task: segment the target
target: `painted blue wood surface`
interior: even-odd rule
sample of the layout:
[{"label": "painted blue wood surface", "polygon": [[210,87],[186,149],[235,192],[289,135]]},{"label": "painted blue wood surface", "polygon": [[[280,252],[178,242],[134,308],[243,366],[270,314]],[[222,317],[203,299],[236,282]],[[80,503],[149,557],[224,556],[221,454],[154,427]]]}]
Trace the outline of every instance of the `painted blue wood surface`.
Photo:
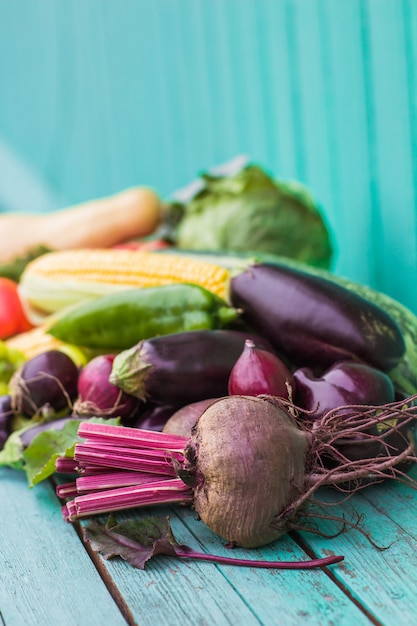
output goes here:
[{"label": "painted blue wood surface", "polygon": [[[0,560],[0,622],[8,626],[75,624],[79,626],[113,625],[176,626],[247,624],[251,626],[315,626],[352,625],[407,626],[414,623],[417,607],[417,586],[415,577],[417,492],[404,485],[386,483],[363,491],[352,500],[331,507],[328,513],[352,519],[352,507],[362,518],[361,526],[383,550],[379,550],[357,531],[351,530],[330,540],[304,532],[301,543],[297,536],[288,536],[258,550],[234,549],[233,556],[271,560],[303,560],[312,556],[345,555],[345,561],[326,570],[300,571],[275,571],[175,560],[168,557],[155,557],[142,572],[120,559],[105,561],[95,553],[88,554],[77,533],[77,524],[73,526],[63,521],[58,501],[48,481],[29,490],[24,474],[3,468],[0,472],[1,525]],[[170,514],[173,531],[178,540],[198,551],[231,556],[231,551],[186,507],[174,507],[169,510],[155,509],[117,514],[120,519],[151,513],[158,515]],[[331,534],[336,529],[331,521],[319,520],[318,529]],[[341,498],[331,491],[326,498],[330,502]]]},{"label": "painted blue wood surface", "polygon": [[[335,271],[388,293],[417,312],[417,82],[417,3],[413,0],[163,0],[79,1],[39,0],[0,0],[0,139],[33,168],[52,190],[57,206],[105,195],[135,184],[152,185],[165,197],[203,170],[243,152],[281,178],[296,178],[308,184],[324,209],[338,245]],[[6,165],[0,172],[0,200],[3,179],[11,180]],[[53,203],[45,203],[45,210],[53,209]]]},{"label": "painted blue wood surface", "polygon": [[69,525],[63,524],[59,503],[50,485],[44,482],[39,489],[31,491],[23,474],[9,469],[0,468],[0,525],[0,623],[5,626],[34,626],[38,624],[45,626],[73,624],[97,626],[102,623],[123,626],[125,621],[88,555],[81,547],[78,536]]}]

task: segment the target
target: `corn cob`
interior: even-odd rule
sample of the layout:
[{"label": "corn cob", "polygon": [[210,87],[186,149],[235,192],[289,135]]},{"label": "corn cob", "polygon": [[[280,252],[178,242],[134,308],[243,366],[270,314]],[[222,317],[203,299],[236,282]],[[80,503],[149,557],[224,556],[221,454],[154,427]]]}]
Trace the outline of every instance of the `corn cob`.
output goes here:
[{"label": "corn cob", "polygon": [[73,345],[58,339],[48,333],[46,324],[40,326],[10,338],[5,343],[8,349],[16,350],[26,361],[40,354],[49,350],[59,350],[65,352],[79,365],[83,365],[96,354],[94,352],[83,347]]},{"label": "corn cob", "polygon": [[29,263],[21,278],[19,290],[29,317],[33,323],[38,324],[48,315],[59,311],[74,304],[114,292],[131,288],[156,286],[184,282],[198,284],[228,301],[229,270],[206,260],[199,260],[181,255],[124,250],[94,249],[52,252],[45,254]]},{"label": "corn cob", "polygon": [[39,326],[26,332],[16,335],[5,342],[8,348],[19,351],[23,355],[25,359],[29,359],[48,350],[54,349],[58,349],[66,345],[61,341],[48,334],[43,326]]}]

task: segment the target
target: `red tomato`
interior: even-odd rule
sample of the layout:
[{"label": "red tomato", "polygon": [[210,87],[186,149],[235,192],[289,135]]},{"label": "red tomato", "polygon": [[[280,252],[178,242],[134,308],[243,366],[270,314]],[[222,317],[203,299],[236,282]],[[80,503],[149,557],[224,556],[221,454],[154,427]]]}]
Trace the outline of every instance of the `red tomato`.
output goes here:
[{"label": "red tomato", "polygon": [[6,278],[0,277],[0,339],[4,339],[24,331],[28,330],[32,327],[24,312],[17,288],[17,284],[13,281]]}]

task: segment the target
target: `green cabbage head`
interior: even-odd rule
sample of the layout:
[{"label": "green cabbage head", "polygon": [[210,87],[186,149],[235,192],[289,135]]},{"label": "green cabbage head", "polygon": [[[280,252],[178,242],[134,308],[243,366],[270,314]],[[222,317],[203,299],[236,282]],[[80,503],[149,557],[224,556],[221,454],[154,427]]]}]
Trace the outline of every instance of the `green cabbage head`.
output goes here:
[{"label": "green cabbage head", "polygon": [[298,260],[313,266],[329,269],[332,263],[333,247],[328,227],[320,209],[304,186],[297,182],[282,182],[275,180],[257,165],[249,164],[230,175],[202,174],[199,190],[181,206],[181,216],[176,226],[174,241],[177,247],[192,250],[255,252],[272,253]]}]

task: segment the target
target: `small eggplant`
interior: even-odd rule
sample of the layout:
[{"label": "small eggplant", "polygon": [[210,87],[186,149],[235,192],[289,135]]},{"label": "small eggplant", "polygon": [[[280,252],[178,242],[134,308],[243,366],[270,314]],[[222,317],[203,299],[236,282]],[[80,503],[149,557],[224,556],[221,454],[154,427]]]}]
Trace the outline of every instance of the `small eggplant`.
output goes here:
[{"label": "small eggplant", "polygon": [[136,416],[134,416],[128,420],[122,419],[122,424],[134,428],[160,432],[162,431],[166,423],[177,410],[177,408],[167,405],[147,403],[141,403]]},{"label": "small eggplant", "polygon": [[[395,392],[392,381],[384,372],[360,363],[350,362],[341,362],[334,365],[317,378],[309,368],[300,368],[293,373],[295,405],[312,413],[303,415],[305,420],[318,421],[328,412],[337,409],[338,416],[346,416],[350,423],[354,414],[359,420],[367,408],[386,405],[395,401]],[[344,439],[339,437],[334,445],[338,455],[342,455],[337,460],[332,456],[324,455],[322,459],[325,466],[332,467],[340,463],[340,458],[354,461],[388,455],[396,456],[408,446],[407,434],[391,428],[389,424],[381,430],[381,424],[375,425],[371,420],[369,427],[353,436]]]},{"label": "small eggplant", "polygon": [[325,368],[338,361],[345,360],[362,361],[386,372],[394,367],[405,352],[405,343],[400,328],[387,312],[354,292],[331,281],[284,265],[266,263],[253,265],[231,279],[230,298],[233,306],[241,309],[243,318],[253,329],[254,333],[260,333],[268,339],[277,353],[287,358],[295,367],[310,366]]},{"label": "small eggplant", "polygon": [[265,349],[271,349],[267,341],[255,335],[233,330],[201,330],[157,336],[140,342],[135,346],[118,354],[115,358],[110,378],[111,382],[127,393],[149,402],[179,407],[208,398],[224,396],[228,394],[228,381],[232,368],[242,352],[246,339],[252,339],[256,345]]},{"label": "small eggplant", "polygon": [[300,368],[293,373],[294,391],[294,401],[297,406],[307,411],[312,411],[315,419],[333,409],[347,405],[381,405],[395,402],[395,391],[391,379],[383,372],[367,365],[350,361],[335,363],[320,376],[316,377],[310,368]]}]

